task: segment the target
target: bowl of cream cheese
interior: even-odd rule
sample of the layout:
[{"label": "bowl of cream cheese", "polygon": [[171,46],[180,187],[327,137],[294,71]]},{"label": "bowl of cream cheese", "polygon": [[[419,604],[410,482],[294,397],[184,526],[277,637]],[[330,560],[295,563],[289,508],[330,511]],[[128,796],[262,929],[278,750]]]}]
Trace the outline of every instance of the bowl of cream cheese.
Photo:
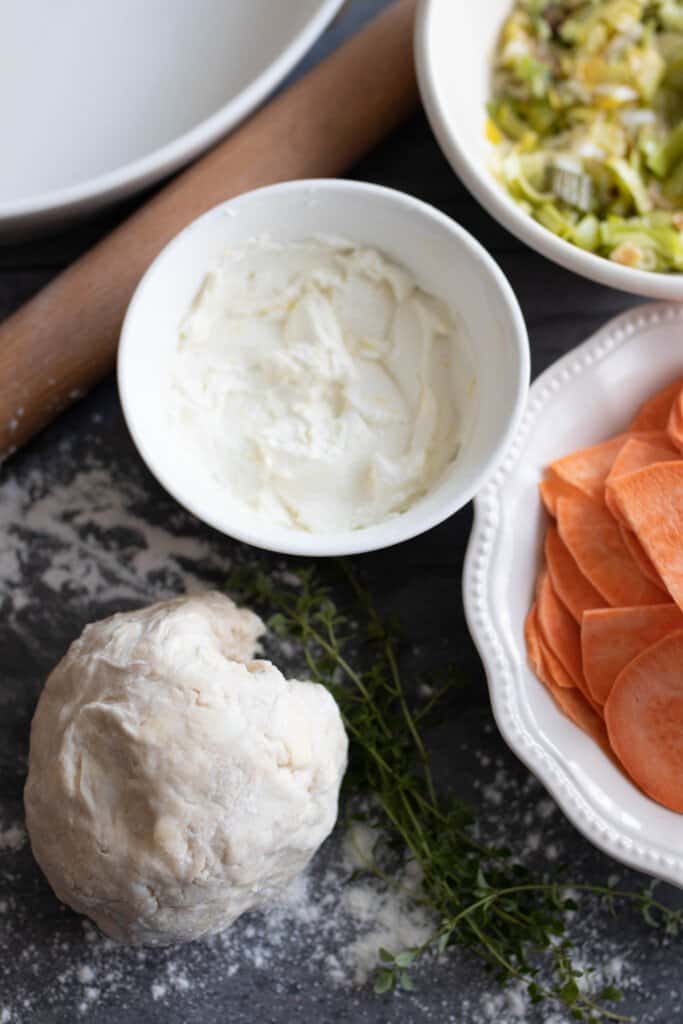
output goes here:
[{"label": "bowl of cream cheese", "polygon": [[206,213],[172,240],[148,269],[132,298],[122,330],[118,364],[119,391],[130,433],[149,469],[179,502],[217,530],[256,546],[289,554],[338,555],[372,550],[407,540],[446,519],[474,495],[497,464],[520,417],[528,388],[529,352],[524,321],[511,288],[493,260],[469,234],[439,211],[405,194],[373,185],[343,180],[287,182],[242,195]]}]

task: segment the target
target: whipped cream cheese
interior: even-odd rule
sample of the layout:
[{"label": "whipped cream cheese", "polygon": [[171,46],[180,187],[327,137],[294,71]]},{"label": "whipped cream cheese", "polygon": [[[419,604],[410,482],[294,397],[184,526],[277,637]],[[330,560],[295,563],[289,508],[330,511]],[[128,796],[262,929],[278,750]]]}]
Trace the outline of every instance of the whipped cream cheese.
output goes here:
[{"label": "whipped cream cheese", "polygon": [[408,272],[376,251],[334,239],[315,239],[299,243],[282,243],[261,239],[227,252],[220,264],[208,273],[182,325],[171,369],[169,412],[181,453],[198,462],[225,487],[227,499],[272,523],[324,534],[372,525],[402,512],[432,487],[459,452],[462,434],[462,405],[472,388],[472,372],[451,314],[442,302],[421,290]]}]

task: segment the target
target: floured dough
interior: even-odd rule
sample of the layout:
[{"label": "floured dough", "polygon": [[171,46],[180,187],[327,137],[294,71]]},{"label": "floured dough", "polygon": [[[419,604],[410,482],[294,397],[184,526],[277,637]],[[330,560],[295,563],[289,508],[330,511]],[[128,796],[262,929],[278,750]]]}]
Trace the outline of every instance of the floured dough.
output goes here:
[{"label": "floured dough", "polygon": [[224,930],[241,912],[277,894],[304,866],[334,826],[339,788],[346,764],[347,740],[336,703],[324,686],[286,679],[271,662],[250,659],[263,626],[259,619],[216,592],[161,603],[139,611],[122,613],[87,627],[48,678],[33,721],[25,806],[33,852],[60,900],[94,919],[105,933],[122,941],[163,945]]}]

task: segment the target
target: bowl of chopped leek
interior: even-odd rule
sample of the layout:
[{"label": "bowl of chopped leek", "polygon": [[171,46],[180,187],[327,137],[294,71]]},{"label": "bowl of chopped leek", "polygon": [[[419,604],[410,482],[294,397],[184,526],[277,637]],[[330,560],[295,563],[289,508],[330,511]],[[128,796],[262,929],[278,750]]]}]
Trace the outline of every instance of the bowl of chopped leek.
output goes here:
[{"label": "bowl of chopped leek", "polygon": [[636,294],[683,301],[683,0],[486,0],[472,5],[452,0],[421,0],[416,31],[416,58],[423,101],[439,143],[462,181],[499,222],[546,257],[590,279]]}]

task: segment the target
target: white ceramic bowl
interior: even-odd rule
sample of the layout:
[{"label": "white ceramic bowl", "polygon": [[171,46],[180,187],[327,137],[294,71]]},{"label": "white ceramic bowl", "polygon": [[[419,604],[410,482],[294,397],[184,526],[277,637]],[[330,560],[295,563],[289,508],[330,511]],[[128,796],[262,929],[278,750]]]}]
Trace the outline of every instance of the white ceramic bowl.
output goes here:
[{"label": "white ceramic bowl", "polygon": [[2,85],[5,97],[1,121],[3,145],[0,167],[0,238],[5,240],[46,229],[152,183],[197,156],[249,114],[297,63],[341,6],[343,0],[227,0],[94,0],[39,4],[15,0],[3,5]]},{"label": "white ceramic bowl", "polygon": [[467,554],[463,588],[468,625],[484,663],[496,722],[510,747],[541,780],[568,817],[591,842],[623,863],[683,886],[683,817],[648,799],[608,758],[597,745],[562,714],[527,664],[523,633],[524,619],[532,601],[547,520],[536,489],[545,465],[560,455],[611,436],[624,428],[642,400],[666,383],[683,374],[683,307],[670,304],[652,304],[636,308],[610,322],[597,334],[548,368],[532,385],[522,423],[504,461],[475,501],[475,521]]},{"label": "white ceramic bowl", "polygon": [[[125,416],[134,441],[148,466],[170,493],[194,514],[222,532],[256,546],[280,552],[307,555],[340,555],[382,548],[417,535],[448,517],[475,495],[505,449],[517,425],[528,389],[529,357],[525,324],[512,290],[494,261],[470,235],[439,211],[404,194],[373,185],[343,180],[321,180],[285,183],[247,193],[208,212],[179,234],[153,262],[134,294],[123,325],[118,361],[119,388]],[[266,233],[278,241],[300,241],[319,233],[344,237],[360,244],[378,248],[411,271],[421,287],[445,300],[457,317],[477,383],[466,438],[457,459],[437,487],[403,514],[376,526],[335,534],[313,534],[262,523],[247,513],[227,510],[223,488],[189,460],[182,460],[169,444],[164,389],[170,361],[177,345],[179,325],[207,271],[226,250]]]},{"label": "white ceramic bowl", "polygon": [[445,155],[462,181],[492,216],[522,241],[562,266],[592,280],[630,293],[656,298],[683,301],[683,274],[658,274],[628,268],[578,248],[546,229],[520,208],[494,176],[491,169],[492,148],[485,136],[486,109],[490,94],[492,60],[503,21],[512,8],[512,0],[484,0],[465,4],[464,0],[420,0],[416,25],[415,48],[418,77],[422,99],[434,133]]}]

